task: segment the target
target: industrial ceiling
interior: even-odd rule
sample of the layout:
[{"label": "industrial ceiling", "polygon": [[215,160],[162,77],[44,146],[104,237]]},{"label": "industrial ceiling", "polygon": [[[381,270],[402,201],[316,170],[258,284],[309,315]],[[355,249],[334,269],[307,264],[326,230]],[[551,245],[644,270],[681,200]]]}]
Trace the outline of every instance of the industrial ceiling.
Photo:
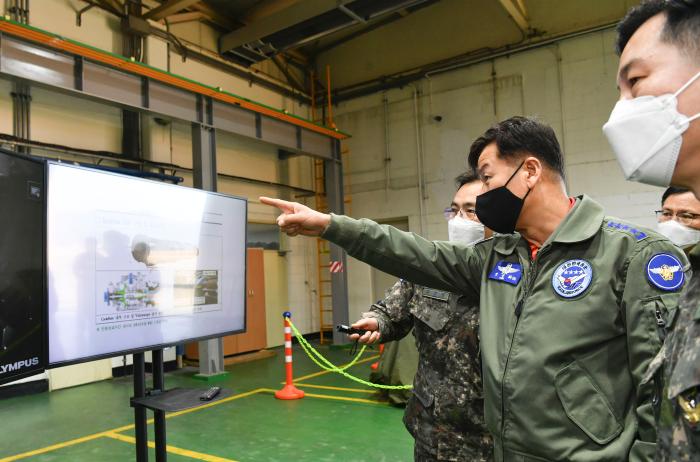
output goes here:
[{"label": "industrial ceiling", "polygon": [[473,56],[485,56],[492,52],[521,46],[578,32],[612,26],[636,0],[236,0],[90,0],[85,2],[134,20],[126,23],[138,31],[138,18],[157,21],[169,26],[196,23],[210,28],[216,36],[219,57],[240,67],[253,69],[263,63],[273,63],[291,88],[307,99],[313,93],[324,95],[326,83],[323,77],[327,65],[334,69],[333,92],[339,99],[347,99],[384,87],[404,84],[408,75],[418,75]]}]

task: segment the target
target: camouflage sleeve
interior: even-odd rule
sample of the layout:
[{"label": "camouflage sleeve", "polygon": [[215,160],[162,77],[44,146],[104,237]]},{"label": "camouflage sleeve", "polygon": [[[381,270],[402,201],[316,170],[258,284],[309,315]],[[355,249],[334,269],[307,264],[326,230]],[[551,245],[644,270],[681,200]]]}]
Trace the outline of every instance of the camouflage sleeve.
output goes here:
[{"label": "camouflage sleeve", "polygon": [[401,339],[407,335],[413,327],[414,323],[413,316],[410,311],[409,303],[412,299],[415,293],[415,288],[414,284],[403,280],[398,280],[387,293],[386,297],[382,300],[372,305],[369,312],[364,314],[363,317],[373,317],[377,319],[382,343]]},{"label": "camouflage sleeve", "polygon": [[[647,243],[633,252],[623,269],[619,279],[624,282],[621,303],[621,309],[625,321],[627,337],[628,363],[636,391],[636,403],[634,403],[638,423],[637,436],[630,452],[629,462],[652,462],[656,439],[656,429],[653,404],[655,389],[653,383],[644,380],[645,372],[660,349],[662,342],[657,323],[666,318],[669,312],[676,309],[684,278],[683,272],[690,270],[686,256],[667,240],[655,240]],[[658,267],[662,267],[667,270],[667,274],[656,276],[654,271],[659,272]]]}]

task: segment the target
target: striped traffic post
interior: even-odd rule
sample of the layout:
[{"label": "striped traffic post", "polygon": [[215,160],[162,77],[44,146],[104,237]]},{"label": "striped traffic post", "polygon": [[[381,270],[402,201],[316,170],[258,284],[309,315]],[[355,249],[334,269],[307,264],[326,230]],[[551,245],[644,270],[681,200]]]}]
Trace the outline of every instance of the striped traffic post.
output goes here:
[{"label": "striped traffic post", "polygon": [[[371,370],[375,371],[378,369],[380,361],[379,360],[370,365]],[[384,351],[384,347],[385,345],[383,342],[379,347],[379,351],[380,359]]]},{"label": "striped traffic post", "polygon": [[283,388],[274,393],[277,399],[289,400],[304,398],[304,391],[297,389],[293,382],[292,359],[292,344],[291,327],[289,323],[289,318],[291,318],[291,312],[283,312],[284,322],[285,354],[286,381]]}]

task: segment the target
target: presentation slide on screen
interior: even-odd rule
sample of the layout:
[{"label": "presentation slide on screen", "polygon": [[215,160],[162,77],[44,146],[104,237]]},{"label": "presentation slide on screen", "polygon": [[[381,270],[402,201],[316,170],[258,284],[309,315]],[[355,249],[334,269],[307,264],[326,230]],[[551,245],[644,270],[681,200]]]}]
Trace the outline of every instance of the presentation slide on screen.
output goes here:
[{"label": "presentation slide on screen", "polygon": [[47,224],[49,313],[49,362],[53,364],[137,349],[245,329],[245,250],[246,202],[241,199],[93,170],[49,163]]}]

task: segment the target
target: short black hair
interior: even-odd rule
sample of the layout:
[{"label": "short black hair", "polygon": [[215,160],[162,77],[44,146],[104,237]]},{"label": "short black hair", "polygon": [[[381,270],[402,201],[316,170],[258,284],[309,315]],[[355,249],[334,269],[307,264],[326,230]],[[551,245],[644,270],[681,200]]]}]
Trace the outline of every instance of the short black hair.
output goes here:
[{"label": "short black hair", "polygon": [[554,171],[563,179],[565,178],[563,155],[554,130],[549,126],[531,117],[515,116],[497,123],[491,127],[473,142],[470,148],[468,162],[471,168],[476,172],[479,157],[485,148],[492,143],[496,143],[499,153],[499,157],[515,159],[529,155],[536,157]]},{"label": "short black hair", "polygon": [[478,174],[474,170],[470,169],[455,178],[455,183],[458,190],[465,185],[473,182],[480,181]]},{"label": "short black hair", "polygon": [[632,36],[646,21],[655,16],[662,13],[666,15],[666,22],[663,29],[661,40],[676,45],[690,57],[700,58],[700,0],[643,0],[639,5],[630,9],[626,15],[620,22],[617,27],[618,34],[616,48],[618,55],[622,52]]},{"label": "short black hair", "polygon": [[664,204],[668,197],[672,196],[673,195],[685,193],[691,191],[690,189],[678,187],[670,186],[663,194],[661,200],[661,206],[663,207]]}]

